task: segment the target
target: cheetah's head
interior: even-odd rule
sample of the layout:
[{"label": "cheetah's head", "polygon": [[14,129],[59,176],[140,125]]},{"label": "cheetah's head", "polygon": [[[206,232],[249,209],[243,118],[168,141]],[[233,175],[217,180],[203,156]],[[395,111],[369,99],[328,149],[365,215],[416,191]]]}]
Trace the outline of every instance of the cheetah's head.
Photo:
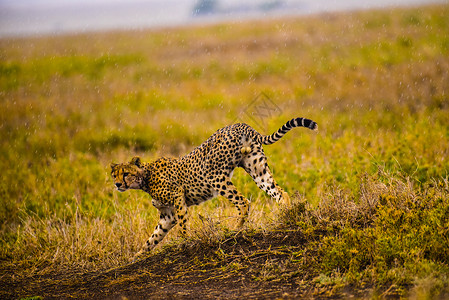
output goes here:
[{"label": "cheetah's head", "polygon": [[142,180],[143,176],[142,175],[143,172],[142,167],[142,163],[139,157],[133,157],[130,162],[124,163],[119,164],[111,163],[111,174],[113,178],[116,187],[118,191],[123,192],[129,189],[141,189]]}]

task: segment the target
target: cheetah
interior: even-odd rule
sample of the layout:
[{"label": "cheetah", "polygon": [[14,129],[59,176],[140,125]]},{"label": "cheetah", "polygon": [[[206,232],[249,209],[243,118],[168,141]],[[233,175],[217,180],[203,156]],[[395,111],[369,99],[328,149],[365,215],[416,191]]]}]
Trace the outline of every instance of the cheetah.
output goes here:
[{"label": "cheetah", "polygon": [[197,205],[219,195],[223,196],[233,203],[238,211],[238,227],[242,226],[247,218],[249,209],[249,200],[238,191],[231,180],[233,170],[237,167],[243,168],[253,179],[259,188],[264,191],[272,198],[278,202],[288,204],[290,200],[288,194],[276,183],[268,166],[262,145],[269,145],[275,143],[294,127],[305,127],[316,131],[318,127],[314,121],[303,118],[294,118],[286,123],[272,135],[264,136],[245,123],[234,124],[218,130],[203,143],[188,154],[179,158],[160,158],[151,162],[144,162],[138,157],[132,158],[130,162],[118,164],[111,163],[111,173],[116,189],[121,192],[131,189],[139,189],[145,191],[151,196],[153,206],[157,208],[160,214],[158,223],[153,233],[134,258],[153,249],[177,223],[181,228],[181,234],[185,235],[188,210],[188,206]]}]

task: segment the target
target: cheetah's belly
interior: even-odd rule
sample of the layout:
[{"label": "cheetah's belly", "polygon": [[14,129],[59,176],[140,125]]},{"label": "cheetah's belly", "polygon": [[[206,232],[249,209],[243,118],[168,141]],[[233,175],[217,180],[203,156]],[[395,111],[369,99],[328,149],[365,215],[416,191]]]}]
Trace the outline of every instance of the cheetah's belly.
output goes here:
[{"label": "cheetah's belly", "polygon": [[159,209],[164,208],[170,206],[166,204],[159,200],[153,198],[152,200],[152,204],[155,208]]},{"label": "cheetah's belly", "polygon": [[197,205],[210,199],[216,196],[217,196],[217,192],[213,190],[198,190],[192,189],[194,190],[188,191],[186,193],[186,202],[187,206]]}]

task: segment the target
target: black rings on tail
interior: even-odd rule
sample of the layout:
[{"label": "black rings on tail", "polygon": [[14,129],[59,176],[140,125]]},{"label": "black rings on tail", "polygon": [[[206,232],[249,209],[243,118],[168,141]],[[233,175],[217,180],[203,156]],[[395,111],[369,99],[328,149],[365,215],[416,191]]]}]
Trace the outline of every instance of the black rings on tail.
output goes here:
[{"label": "black rings on tail", "polygon": [[317,123],[309,119],[303,118],[295,118],[285,123],[281,128],[271,135],[263,136],[261,136],[261,143],[267,145],[273,144],[283,137],[290,130],[295,127],[304,127],[308,128],[312,130],[316,130],[319,128],[318,127]]}]

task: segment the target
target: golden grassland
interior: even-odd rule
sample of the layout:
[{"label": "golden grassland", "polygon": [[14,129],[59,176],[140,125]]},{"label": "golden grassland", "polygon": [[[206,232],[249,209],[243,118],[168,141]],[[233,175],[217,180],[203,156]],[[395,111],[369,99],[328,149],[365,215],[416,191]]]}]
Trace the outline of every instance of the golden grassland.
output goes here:
[{"label": "golden grassland", "polygon": [[[251,199],[250,221],[246,230],[268,230],[283,227],[301,231],[313,240],[319,263],[313,266],[317,275],[315,284],[352,284],[363,280],[374,285],[412,287],[431,295],[447,289],[449,246],[449,183],[449,6],[441,5],[386,11],[375,11],[155,30],[0,40],[0,145],[2,178],[0,184],[0,248],[1,278],[23,278],[69,269],[96,271],[118,266],[127,262],[148,237],[156,223],[157,213],[146,193],[135,191],[120,194],[114,191],[108,163],[126,161],[136,154],[148,161],[159,156],[181,156],[201,143],[216,130],[239,119],[248,123],[264,134],[272,133],[289,119],[300,116],[312,119],[319,124],[318,134],[297,128],[276,144],[264,148],[277,182],[298,200],[293,207],[280,212],[277,204],[259,190],[243,170],[236,170],[233,180],[240,191]],[[174,229],[164,244],[199,243],[208,236],[200,233],[206,220],[215,224],[218,237],[230,230],[237,212],[225,199],[218,198],[191,209],[190,233],[187,239],[179,239]],[[247,106],[262,93],[281,109],[255,123],[247,113],[252,112]],[[317,227],[330,233],[317,239]]]}]

